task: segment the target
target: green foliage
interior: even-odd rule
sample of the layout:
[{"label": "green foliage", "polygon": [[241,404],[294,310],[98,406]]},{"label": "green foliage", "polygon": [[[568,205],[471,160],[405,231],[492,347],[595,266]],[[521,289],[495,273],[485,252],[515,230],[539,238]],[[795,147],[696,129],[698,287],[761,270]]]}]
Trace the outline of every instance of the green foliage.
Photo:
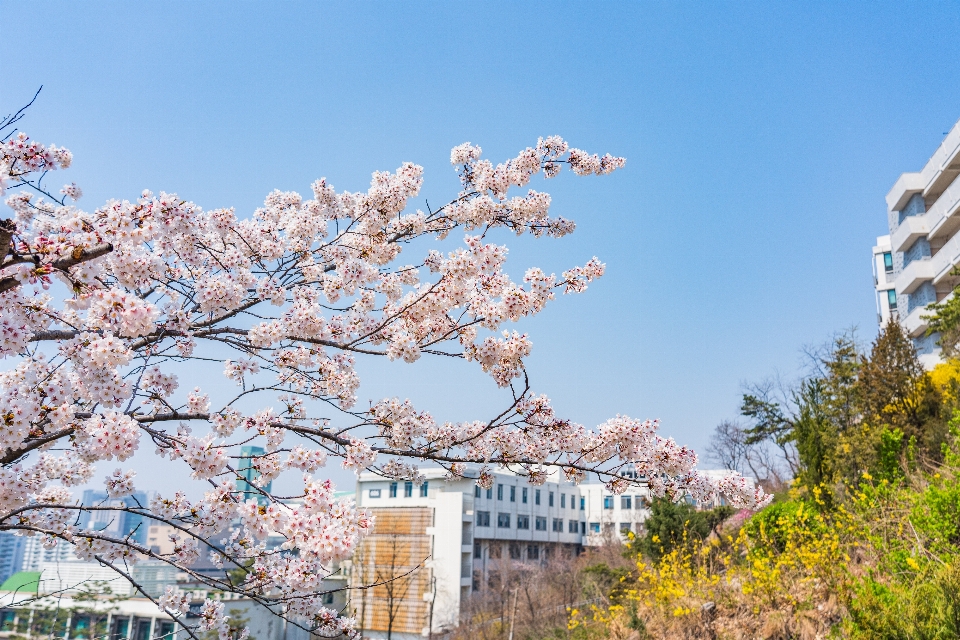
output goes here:
[{"label": "green foliage", "polygon": [[794,400],[798,408],[793,424],[791,438],[795,443],[801,464],[800,475],[802,483],[807,486],[819,486],[833,479],[831,454],[836,447],[838,432],[836,425],[832,420],[828,404],[827,385],[825,380],[818,378],[812,378],[801,382],[798,390],[794,394]]},{"label": "green foliage", "polygon": [[960,637],[960,566],[955,564],[934,566],[908,585],[900,584],[886,585],[869,576],[855,584],[849,608],[852,625],[851,637],[864,640],[946,640]]},{"label": "green foliage", "polygon": [[[632,620],[645,620],[644,631],[652,637],[702,637],[703,605],[709,601],[712,629],[726,629],[713,637],[824,637],[939,640],[960,638],[960,360],[948,362],[927,373],[920,364],[911,341],[897,323],[888,323],[866,353],[860,353],[851,333],[840,335],[816,356],[810,374],[793,386],[756,385],[742,396],[741,413],[750,419],[747,442],[781,448],[795,476],[787,497],[748,518],[739,531],[711,537],[730,513],[697,512],[690,505],[658,500],[652,504],[645,535],[634,542],[633,550],[644,554],[635,574],[620,579],[617,604],[596,620],[632,629]],[[960,353],[960,299],[959,295],[948,304],[937,306],[944,335],[954,332],[953,353]]]},{"label": "green foliage", "polygon": [[629,549],[634,552],[638,551],[649,558],[658,559],[679,546],[694,541],[704,540],[735,512],[729,506],[721,506],[711,510],[698,511],[695,507],[685,502],[676,503],[659,497],[651,502],[650,515],[644,523],[645,534],[631,544]]},{"label": "green foliage", "polygon": [[600,562],[583,568],[584,586],[589,585],[591,590],[583,594],[587,596],[592,595],[595,589],[602,593],[609,594],[611,598],[616,599],[621,595],[625,583],[630,574],[628,569],[620,567],[612,567],[605,562]]},{"label": "green foliage", "polygon": [[[926,307],[933,312],[920,317],[928,321],[928,327],[926,335],[941,334],[938,342],[946,358],[956,358],[960,353],[960,296],[954,295],[948,299]],[[949,273],[953,276],[960,276],[960,269],[956,266]]]},{"label": "green foliage", "polygon": [[876,473],[879,478],[894,482],[900,480],[904,477],[904,471],[901,459],[904,435],[900,429],[884,428],[880,433]]},{"label": "green foliage", "polygon": [[816,535],[826,532],[826,526],[821,518],[816,518],[817,506],[805,500],[788,500],[771,505],[748,520],[743,527],[743,532],[750,540],[760,542],[777,553],[783,553],[786,549],[789,541],[797,537],[798,532],[803,535]]}]

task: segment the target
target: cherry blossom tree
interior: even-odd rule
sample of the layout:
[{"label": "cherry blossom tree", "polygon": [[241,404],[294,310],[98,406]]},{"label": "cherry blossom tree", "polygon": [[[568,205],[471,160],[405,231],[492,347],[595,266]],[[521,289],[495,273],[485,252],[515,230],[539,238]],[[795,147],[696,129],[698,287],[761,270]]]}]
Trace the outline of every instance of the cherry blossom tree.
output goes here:
[{"label": "cherry blossom tree", "polygon": [[[0,529],[43,538],[44,545],[72,544],[77,556],[111,567],[132,582],[131,565],[146,558],[167,562],[213,589],[251,597],[319,635],[357,635],[354,621],[322,606],[322,580],[371,527],[371,518],[351,501],[334,499],[332,482],[316,475],[334,460],[354,471],[369,469],[391,478],[418,481],[418,465],[439,465],[455,478],[479,467],[478,485],[489,487],[494,467],[508,467],[538,484],[557,468],[573,482],[597,472],[616,493],[637,481],[617,475],[624,465],[635,465],[657,495],[708,497],[722,491],[737,506],[756,507],[768,499],[738,475],[715,484],[695,471],[695,452],[657,434],[658,423],[618,416],[591,430],[555,414],[547,397],[533,392],[523,363],[533,347],[529,336],[504,327],[540,312],[559,294],[580,293],[605,270],[596,257],[557,276],[533,267],[516,283],[504,270],[508,250],[490,239],[498,229],[541,238],[571,234],[575,223],[549,214],[550,195],[525,188],[537,174],[554,179],[564,167],[577,176],[603,176],[623,167],[625,159],[582,151],[553,135],[498,165],[482,157],[480,147],[466,143],[452,149],[451,161],[463,185],[447,204],[425,212],[408,206],[421,190],[423,169],[409,162],[391,172],[375,172],[366,192],[337,191],[322,178],[311,184],[309,197],[274,190],[250,216],[227,209],[207,210],[175,194],[144,191],[136,200],[111,200],[89,212],[76,206],[83,192],[72,182],[55,193],[44,186],[51,173],[71,166],[71,151],[32,140],[16,128],[23,110],[0,122],[0,185],[13,216],[0,222],[0,354],[7,362],[0,375]],[[477,365],[511,398],[494,416],[469,422],[442,423],[404,399],[387,398],[358,409],[358,354],[414,363],[425,357],[454,357]],[[210,487],[200,500],[173,489],[138,507],[81,505],[70,489],[104,475],[107,495],[120,498],[134,492],[134,471],[115,467],[146,446],[156,447],[156,464],[181,467]],[[128,511],[175,528],[173,554],[159,554],[133,540],[75,526],[80,511]],[[221,602],[206,601],[199,625],[185,622],[186,595],[172,587],[157,603],[177,618],[190,635],[211,631],[230,636]],[[265,488],[286,469],[304,473],[300,494],[280,497]],[[224,578],[197,573],[190,566],[203,555],[225,566]],[[260,495],[244,502],[238,479],[252,465]],[[462,245],[446,253],[418,248],[462,237]],[[192,365],[221,366],[224,380],[212,382]],[[263,455],[242,455],[240,446],[261,442]],[[226,384],[237,390],[224,400],[211,400]],[[271,532],[286,540],[279,548],[265,545]]]}]

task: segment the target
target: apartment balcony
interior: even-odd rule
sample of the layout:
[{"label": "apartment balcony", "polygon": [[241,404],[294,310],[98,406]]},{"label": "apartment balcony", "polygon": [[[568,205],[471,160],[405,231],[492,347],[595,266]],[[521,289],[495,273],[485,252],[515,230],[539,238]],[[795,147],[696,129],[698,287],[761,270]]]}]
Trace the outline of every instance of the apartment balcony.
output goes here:
[{"label": "apartment balcony", "polygon": [[960,228],[960,215],[957,215],[960,210],[960,180],[955,180],[941,195],[931,208],[928,213],[917,217],[923,217],[927,219],[930,232],[928,237],[931,239],[943,237],[947,238],[953,236]]},{"label": "apartment balcony", "polygon": [[919,239],[928,235],[930,231],[930,213],[934,212],[932,210],[926,214],[906,217],[891,236],[891,246],[893,251],[898,252],[902,252],[908,249]]},{"label": "apartment balcony", "polygon": [[930,313],[926,307],[921,307],[915,309],[908,315],[903,320],[901,324],[909,337],[917,337],[923,334],[928,327],[928,322],[921,317]]},{"label": "apartment balcony", "polygon": [[[908,294],[913,292],[924,282],[933,280],[936,273],[934,269],[934,259],[928,258],[911,261],[903,270],[896,279],[895,284],[895,288],[899,294]],[[938,253],[936,257],[941,255]]]},{"label": "apartment balcony", "polygon": [[[960,233],[952,237],[944,246],[940,248],[934,256],[923,262],[929,262],[933,270],[933,281],[934,285],[951,285],[956,284],[957,278],[951,274],[954,266],[960,263]],[[898,285],[897,289],[899,293],[901,290]],[[897,282],[900,282],[899,277]]]},{"label": "apartment balcony", "polygon": [[902,174],[886,197],[889,210],[893,211],[901,209],[914,193],[922,192],[926,199],[937,199],[960,173],[960,123],[957,123],[952,129],[920,172]]},{"label": "apartment balcony", "polygon": [[923,191],[924,182],[921,173],[905,173],[900,176],[886,197],[887,204],[890,211],[898,211],[902,209],[913,195]]}]

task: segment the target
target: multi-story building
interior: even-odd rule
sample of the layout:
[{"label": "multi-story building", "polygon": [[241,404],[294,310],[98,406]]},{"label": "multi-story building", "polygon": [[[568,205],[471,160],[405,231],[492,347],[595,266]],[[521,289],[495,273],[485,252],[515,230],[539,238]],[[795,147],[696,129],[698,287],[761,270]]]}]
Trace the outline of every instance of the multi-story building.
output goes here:
[{"label": "multi-story building", "polygon": [[[103,510],[104,511],[81,512],[79,516],[80,527],[101,531],[117,537],[128,537],[141,545],[146,543],[148,523],[143,516],[131,512]],[[149,504],[149,495],[145,492],[136,492],[132,495],[116,499],[109,499],[105,491],[85,490],[82,497],[82,504],[88,506],[112,506],[133,508]]]},{"label": "multi-story building", "polygon": [[255,499],[261,504],[266,504],[266,498],[264,494],[270,492],[272,483],[268,482],[259,487],[255,481],[260,477],[260,473],[253,464],[256,458],[264,455],[265,451],[261,446],[242,446],[240,454],[242,461],[237,471],[239,476],[236,485],[241,494],[240,498],[245,502],[251,499]]},{"label": "multi-story building", "polygon": [[19,571],[23,563],[24,550],[26,538],[22,536],[18,536],[10,532],[5,531],[0,533],[0,584],[12,575]]},{"label": "multi-story building", "polygon": [[877,237],[877,243],[873,248],[873,270],[876,298],[877,322],[883,327],[891,318],[897,316],[897,298],[894,280],[893,256],[890,244],[890,235]]},{"label": "multi-story building", "polygon": [[21,571],[37,572],[41,570],[42,565],[48,565],[52,563],[77,561],[73,546],[62,541],[52,547],[47,547],[43,545],[44,540],[43,536],[35,535],[24,538],[23,548],[20,565],[15,569],[14,573]]},{"label": "multi-story building", "polygon": [[361,474],[357,487],[357,504],[371,511],[376,518],[374,529],[362,542],[344,571],[353,586],[377,584],[373,589],[352,589],[348,606],[358,618],[366,638],[385,638],[388,631],[399,640],[410,640],[449,629],[458,623],[461,605],[471,593],[498,584],[503,572],[518,562],[546,562],[554,558],[574,556],[585,546],[601,544],[604,539],[621,539],[628,530],[638,531],[647,514],[648,493],[644,487],[625,495],[614,495],[600,483],[571,484],[555,474],[540,486],[530,485],[524,477],[505,471],[495,471],[493,485],[486,489],[476,486],[477,469],[468,470],[465,479],[446,479],[442,469],[426,469],[424,484],[389,480],[372,473]]},{"label": "multi-story building", "polygon": [[[926,307],[951,295],[960,278],[953,273],[960,260],[960,183],[956,178],[960,173],[960,123],[958,121],[920,172],[902,174],[886,197],[889,232],[889,250],[884,244],[884,238],[878,238],[878,244],[874,249],[874,270],[877,277],[876,292],[889,292],[892,279],[894,294],[887,293],[886,308],[881,297],[878,311],[881,324],[889,317],[896,317],[913,341],[922,362],[929,367],[939,361],[936,333],[927,336],[928,322],[923,316],[928,313]],[[878,260],[884,260],[883,272],[878,269]]]}]

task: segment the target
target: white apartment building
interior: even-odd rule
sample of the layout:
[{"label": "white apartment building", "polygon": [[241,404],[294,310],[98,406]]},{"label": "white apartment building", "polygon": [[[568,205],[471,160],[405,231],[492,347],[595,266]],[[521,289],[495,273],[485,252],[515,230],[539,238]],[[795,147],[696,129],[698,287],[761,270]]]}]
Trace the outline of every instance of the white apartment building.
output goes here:
[{"label": "white apartment building", "polygon": [[351,586],[392,581],[392,586],[350,591],[348,607],[357,617],[366,638],[385,638],[388,626],[397,640],[412,640],[457,626],[462,602],[473,592],[498,582],[502,568],[517,562],[545,562],[554,557],[579,553],[584,546],[599,545],[606,536],[624,536],[627,530],[637,531],[647,516],[649,495],[645,487],[615,496],[599,483],[571,484],[555,473],[540,487],[529,484],[526,478],[506,471],[496,471],[494,484],[488,490],[476,486],[477,469],[468,470],[466,479],[445,479],[443,469],[424,469],[424,484],[385,479],[373,473],[362,473],[357,484],[357,503],[376,515],[374,530],[365,538],[346,568]]},{"label": "white apartment building", "polygon": [[873,249],[873,270],[876,298],[877,323],[882,327],[897,313],[897,298],[893,276],[893,258],[889,235],[877,237],[877,242]]},{"label": "white apartment building", "polygon": [[[892,279],[894,294],[888,294],[886,312],[898,320],[912,339],[923,364],[929,368],[941,360],[936,344],[938,334],[926,335],[928,324],[922,317],[928,304],[942,301],[951,294],[960,279],[950,273],[960,262],[960,182],[956,179],[960,173],[960,121],[954,126],[933,155],[919,172],[902,174],[886,197],[889,232],[889,249],[885,251],[884,238],[878,238],[878,244],[874,249],[874,266],[878,296],[890,290],[888,284]],[[878,260],[886,260],[887,252],[893,269],[878,271]],[[881,324],[887,319],[881,299],[878,309]]]}]

